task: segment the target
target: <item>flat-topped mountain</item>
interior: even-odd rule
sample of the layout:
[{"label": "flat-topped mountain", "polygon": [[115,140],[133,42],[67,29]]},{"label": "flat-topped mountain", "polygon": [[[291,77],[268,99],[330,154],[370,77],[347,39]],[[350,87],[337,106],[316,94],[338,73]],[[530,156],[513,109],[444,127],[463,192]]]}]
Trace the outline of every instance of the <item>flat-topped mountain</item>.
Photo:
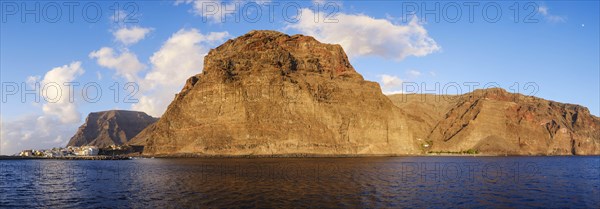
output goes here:
[{"label": "flat-topped mountain", "polygon": [[150,116],[143,112],[119,110],[109,110],[111,111],[96,112],[90,113],[87,117],[85,123],[79,128],[77,132],[70,140],[67,146],[93,146],[104,147],[112,145],[121,145],[126,143],[149,125],[159,120]]},{"label": "flat-topped mountain", "polygon": [[353,68],[341,46],[321,43],[309,36],[298,35],[290,36],[276,31],[253,31],[227,42],[209,52],[205,59],[203,72],[190,78],[158,122],[150,126],[133,139],[133,144],[146,144],[144,154],[154,155],[191,153],[209,155],[247,155],[298,154],[333,155],[356,154],[390,155],[395,154],[417,154],[421,152],[414,140],[411,129],[414,125],[382,92],[377,83],[364,80]]},{"label": "flat-topped mountain", "polygon": [[511,93],[499,88],[477,90],[463,95],[453,96],[418,95],[395,95],[389,96],[399,108],[406,109],[412,109],[411,114],[427,121],[426,126],[429,131],[420,133],[421,140],[430,145],[428,150],[435,152],[459,152],[469,150],[476,150],[481,153],[488,154],[537,155],[568,155],[572,154],[583,155],[600,155],[600,118],[591,115],[587,108],[577,105],[554,102],[535,97]]},{"label": "flat-topped mountain", "polygon": [[447,96],[425,95],[383,95],[377,83],[364,80],[353,68],[341,46],[321,43],[309,36],[297,35],[290,36],[276,31],[252,31],[247,34],[231,40],[210,51],[205,58],[203,72],[189,78],[161,118],[137,135],[129,144],[145,145],[144,155],[161,155],[195,154],[204,155],[290,155],[297,154],[320,155],[390,155],[423,154],[430,152],[477,152],[482,154],[499,155],[509,154],[520,155],[600,155],[600,119],[590,114],[586,107],[544,100],[539,98],[509,93],[502,89],[477,90],[463,95]]}]

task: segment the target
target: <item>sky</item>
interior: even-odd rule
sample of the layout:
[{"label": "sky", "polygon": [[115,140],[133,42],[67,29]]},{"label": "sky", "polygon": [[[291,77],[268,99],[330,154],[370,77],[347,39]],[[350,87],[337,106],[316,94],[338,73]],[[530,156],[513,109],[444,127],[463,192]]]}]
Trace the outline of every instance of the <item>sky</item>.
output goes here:
[{"label": "sky", "polygon": [[252,30],[275,30],[290,34],[309,35],[324,43],[341,44],[354,68],[368,80],[379,82],[384,93],[422,93],[455,94],[467,93],[474,88],[502,87],[509,91],[556,101],[586,106],[596,116],[600,115],[600,3],[596,1],[495,1],[478,2],[442,1],[269,1],[203,1],[185,0],[175,1],[159,0],[138,2],[122,1],[2,1],[0,6],[0,79],[2,83],[0,155],[11,155],[25,149],[41,149],[64,146],[90,112],[118,109],[142,111],[159,118],[176,93],[180,91],[186,79],[203,71],[203,58],[210,49]]}]

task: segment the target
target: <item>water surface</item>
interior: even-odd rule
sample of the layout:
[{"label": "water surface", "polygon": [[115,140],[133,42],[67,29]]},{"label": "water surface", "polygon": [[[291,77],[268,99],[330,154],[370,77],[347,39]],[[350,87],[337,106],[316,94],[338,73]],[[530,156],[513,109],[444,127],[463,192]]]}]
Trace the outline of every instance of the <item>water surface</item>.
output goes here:
[{"label": "water surface", "polygon": [[239,159],[146,159],[122,161],[0,160],[0,207],[60,207],[93,208],[101,207],[118,208],[141,208],[240,207],[283,208],[295,207],[328,208],[369,207],[373,208],[408,207],[419,208],[444,207],[475,207],[496,208],[517,207],[572,208],[600,208],[600,157],[382,157],[378,158],[303,158]]}]

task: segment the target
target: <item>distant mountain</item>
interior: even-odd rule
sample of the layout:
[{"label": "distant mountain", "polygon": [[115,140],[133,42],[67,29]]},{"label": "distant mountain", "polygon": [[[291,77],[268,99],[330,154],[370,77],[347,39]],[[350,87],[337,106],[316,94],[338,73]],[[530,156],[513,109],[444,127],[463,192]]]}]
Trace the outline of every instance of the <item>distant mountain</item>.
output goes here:
[{"label": "distant mountain", "polygon": [[84,145],[103,147],[109,146],[114,144],[119,145],[129,142],[132,138],[149,125],[159,120],[150,116],[143,112],[119,110],[112,110],[110,111],[96,112],[90,113],[86,119],[86,122],[82,125],[74,136],[70,140],[67,146],[86,146]]},{"label": "distant mountain", "polygon": [[401,109],[410,110],[410,116],[426,121],[426,126],[417,134],[424,144],[429,144],[428,151],[437,152],[460,152],[470,150],[476,150],[480,153],[498,155],[508,154],[515,155],[600,155],[600,118],[591,115],[587,108],[577,105],[554,102],[535,97],[511,93],[499,88],[477,90],[463,95],[451,96],[421,95],[389,95],[390,99]]}]

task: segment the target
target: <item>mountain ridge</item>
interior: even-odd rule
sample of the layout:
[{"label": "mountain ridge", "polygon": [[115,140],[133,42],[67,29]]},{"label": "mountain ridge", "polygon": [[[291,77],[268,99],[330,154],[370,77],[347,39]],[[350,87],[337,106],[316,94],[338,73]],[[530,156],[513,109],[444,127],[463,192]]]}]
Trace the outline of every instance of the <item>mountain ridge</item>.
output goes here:
[{"label": "mountain ridge", "polygon": [[78,130],[70,140],[66,146],[91,146],[106,147],[112,145],[122,145],[127,143],[136,135],[148,126],[156,121],[157,119],[150,116],[143,112],[123,110],[111,110],[107,111],[93,112],[88,115],[85,122],[80,126]]},{"label": "mountain ridge", "polygon": [[415,154],[419,152],[408,128],[412,123],[404,119],[403,112],[397,108],[382,94],[378,83],[365,80],[355,71],[340,45],[320,43],[311,37],[300,35],[290,36],[276,31],[251,31],[210,51],[206,57],[203,72],[189,79],[158,122],[150,126],[133,139],[133,143],[147,145],[143,153],[151,155],[165,154],[198,153],[208,155],[263,155],[301,153],[308,154]]},{"label": "mountain ridge", "polygon": [[[489,89],[480,89],[461,95],[450,96],[451,101],[437,101],[445,113],[436,115],[431,121],[436,121],[427,128],[431,130],[422,138],[432,143],[428,151],[437,152],[458,152],[470,149],[485,153],[498,155],[502,154],[523,155],[563,155],[574,154],[579,155],[600,154],[600,118],[591,114],[588,108],[574,104],[567,104],[519,94],[510,93],[500,88],[493,88]],[[390,95],[390,97],[399,108],[411,108],[418,112],[429,112],[434,111],[431,107],[431,101],[424,101],[400,102],[400,96],[405,101],[407,96],[403,95]],[[418,100],[420,95],[411,95],[413,100]],[[434,96],[430,95],[428,100],[432,100]],[[419,102],[423,105],[413,105]]]},{"label": "mountain ridge", "polygon": [[[523,95],[510,93],[498,88],[478,90],[461,95],[445,95],[446,100],[435,100],[439,95],[383,95],[379,84],[365,80],[354,69],[340,45],[321,43],[309,36],[297,35],[290,36],[276,31],[253,31],[230,40],[210,51],[205,58],[203,72],[189,78],[159,121],[149,126],[132,139],[130,144],[145,145],[144,155],[192,155],[215,156],[257,155],[414,155],[444,152],[453,153],[471,151],[492,155],[600,155],[600,119],[590,114],[588,109],[579,105],[566,104]],[[435,99],[423,101],[399,101],[400,97],[418,97]]]}]

